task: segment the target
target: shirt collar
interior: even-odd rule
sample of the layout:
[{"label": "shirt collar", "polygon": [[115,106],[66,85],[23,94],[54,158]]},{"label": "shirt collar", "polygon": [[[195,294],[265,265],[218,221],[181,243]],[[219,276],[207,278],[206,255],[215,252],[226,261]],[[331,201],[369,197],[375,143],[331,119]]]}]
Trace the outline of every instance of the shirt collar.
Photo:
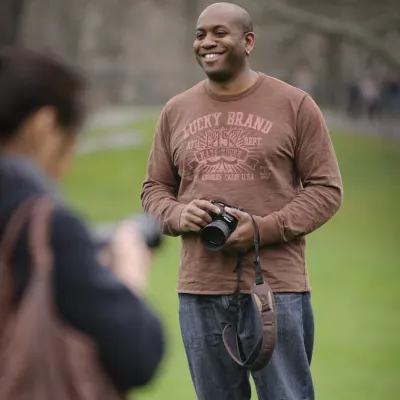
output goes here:
[{"label": "shirt collar", "polygon": [[61,193],[54,180],[31,158],[24,156],[16,156],[4,155],[0,157],[0,171],[4,174],[11,177],[17,177],[26,179],[32,182],[45,192],[50,194],[61,200]]}]

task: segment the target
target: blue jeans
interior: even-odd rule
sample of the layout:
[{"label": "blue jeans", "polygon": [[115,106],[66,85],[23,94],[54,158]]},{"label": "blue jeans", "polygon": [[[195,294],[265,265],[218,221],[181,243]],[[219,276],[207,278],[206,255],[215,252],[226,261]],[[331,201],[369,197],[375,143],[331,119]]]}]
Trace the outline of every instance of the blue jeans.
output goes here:
[{"label": "blue jeans", "polygon": [[[226,313],[232,295],[219,296],[179,294],[179,315],[181,332],[192,379],[198,400],[247,400],[251,398],[251,390],[248,371],[238,365],[231,359],[224,346],[222,339],[222,329],[228,321]],[[269,363],[264,369],[252,373],[259,400],[314,400],[314,391],[310,368],[314,338],[314,317],[309,293],[280,293],[275,295],[278,337],[274,353]],[[259,336],[260,327],[251,303],[250,295],[240,295],[240,312],[238,318],[238,332],[246,355],[251,350]]]}]

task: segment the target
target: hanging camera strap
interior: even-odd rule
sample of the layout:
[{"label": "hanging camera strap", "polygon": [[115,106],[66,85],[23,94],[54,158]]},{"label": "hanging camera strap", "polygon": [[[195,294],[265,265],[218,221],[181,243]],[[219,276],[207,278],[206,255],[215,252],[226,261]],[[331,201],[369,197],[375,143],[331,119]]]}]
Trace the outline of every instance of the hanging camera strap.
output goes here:
[{"label": "hanging camera strap", "polygon": [[255,257],[253,263],[255,274],[255,281],[251,289],[251,295],[253,307],[262,328],[262,333],[250,353],[246,358],[238,333],[239,295],[240,293],[239,288],[242,270],[242,266],[244,255],[240,254],[238,258],[237,265],[235,269],[237,276],[237,287],[231,302],[228,308],[228,315],[229,323],[224,327],[222,336],[225,347],[231,357],[236,363],[245,368],[253,371],[262,369],[266,366],[271,358],[275,347],[277,334],[274,297],[271,289],[267,282],[263,279],[260,257],[260,235],[258,226],[253,217],[251,216],[254,227],[254,243]]}]

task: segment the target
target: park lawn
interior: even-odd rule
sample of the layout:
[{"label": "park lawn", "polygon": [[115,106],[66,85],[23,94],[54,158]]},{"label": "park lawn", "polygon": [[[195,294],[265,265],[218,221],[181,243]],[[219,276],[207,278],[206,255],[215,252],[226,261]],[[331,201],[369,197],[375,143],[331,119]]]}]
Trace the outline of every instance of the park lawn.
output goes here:
[{"label": "park lawn", "polygon": [[[309,237],[307,255],[311,278],[316,324],[316,342],[312,368],[315,382],[317,400],[339,400],[398,399],[400,390],[400,293],[398,289],[400,278],[400,243],[398,237],[400,194],[400,143],[390,143],[379,139],[333,133],[332,136],[341,167],[345,188],[343,206],[335,218]],[[74,206],[92,223],[119,219],[132,212],[140,210],[139,192],[145,173],[149,147],[151,143],[155,117],[147,117],[134,124],[134,128],[141,130],[146,136],[145,146],[139,148],[108,151],[79,156],[63,185],[66,194]],[[167,354],[156,378],[150,386],[135,395],[140,400],[196,400],[194,394],[179,333],[177,299],[175,291],[179,252],[179,239],[169,238],[157,257],[153,269],[149,299],[162,317],[167,331]]]}]

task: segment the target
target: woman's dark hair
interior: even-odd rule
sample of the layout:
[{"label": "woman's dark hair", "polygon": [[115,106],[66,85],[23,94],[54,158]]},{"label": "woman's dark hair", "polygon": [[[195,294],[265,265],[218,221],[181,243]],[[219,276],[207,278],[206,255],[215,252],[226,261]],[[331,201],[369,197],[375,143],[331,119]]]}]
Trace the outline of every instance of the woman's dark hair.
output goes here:
[{"label": "woman's dark hair", "polygon": [[5,143],[15,136],[21,124],[36,111],[45,106],[53,106],[57,113],[58,123],[64,128],[71,128],[78,127],[82,123],[86,113],[84,105],[84,94],[86,87],[86,83],[84,79],[76,70],[54,57],[25,49],[7,48],[0,51],[0,142]]}]

